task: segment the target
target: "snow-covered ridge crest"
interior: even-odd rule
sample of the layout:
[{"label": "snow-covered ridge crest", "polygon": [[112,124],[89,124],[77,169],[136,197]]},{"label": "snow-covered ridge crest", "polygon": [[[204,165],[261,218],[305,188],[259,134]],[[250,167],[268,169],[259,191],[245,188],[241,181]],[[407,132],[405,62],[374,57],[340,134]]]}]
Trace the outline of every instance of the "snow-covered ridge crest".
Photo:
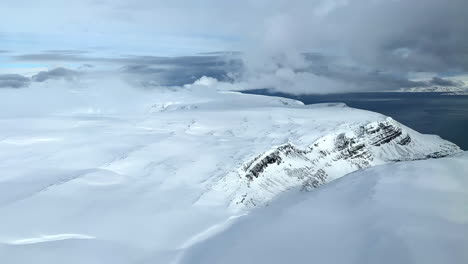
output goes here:
[{"label": "snow-covered ridge crest", "polygon": [[264,205],[281,193],[292,188],[299,188],[303,190],[311,190],[325,183],[360,169],[391,162],[443,157],[460,151],[459,147],[436,136],[423,135],[404,126],[391,118],[381,121],[377,121],[340,129],[333,133],[320,138],[306,148],[302,148],[290,143],[283,144],[261,154],[246,163],[234,173],[229,174],[215,185],[213,189],[221,189],[228,192],[228,199],[231,206],[236,207],[248,207]]}]

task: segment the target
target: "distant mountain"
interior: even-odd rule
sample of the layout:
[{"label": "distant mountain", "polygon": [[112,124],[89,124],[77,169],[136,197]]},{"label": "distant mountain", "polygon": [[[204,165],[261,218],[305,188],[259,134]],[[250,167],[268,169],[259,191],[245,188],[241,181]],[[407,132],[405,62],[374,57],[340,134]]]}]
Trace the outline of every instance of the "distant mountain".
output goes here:
[{"label": "distant mountain", "polygon": [[429,92],[448,93],[467,93],[468,91],[468,87],[464,87],[446,86],[431,86],[427,87],[420,87],[402,88],[398,91],[403,92]]}]

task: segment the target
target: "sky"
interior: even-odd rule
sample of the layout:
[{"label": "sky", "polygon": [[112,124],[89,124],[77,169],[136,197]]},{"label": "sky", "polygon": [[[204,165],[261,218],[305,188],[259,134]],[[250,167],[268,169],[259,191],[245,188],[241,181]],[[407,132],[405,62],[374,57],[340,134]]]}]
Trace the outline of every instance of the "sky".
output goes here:
[{"label": "sky", "polygon": [[192,82],[204,75],[223,81],[240,83],[245,88],[270,88],[295,93],[318,93],[372,90],[390,90],[405,87],[431,85],[443,82],[449,85],[460,85],[452,78],[465,75],[468,70],[468,0],[295,0],[245,0],[231,1],[209,0],[186,1],[178,0],[84,0],[67,1],[55,0],[1,0],[0,15],[5,23],[0,24],[0,87],[26,87],[39,79],[32,77],[43,71],[41,80],[80,78],[79,72],[106,74],[117,71],[123,78],[138,79],[141,85],[179,85]]}]

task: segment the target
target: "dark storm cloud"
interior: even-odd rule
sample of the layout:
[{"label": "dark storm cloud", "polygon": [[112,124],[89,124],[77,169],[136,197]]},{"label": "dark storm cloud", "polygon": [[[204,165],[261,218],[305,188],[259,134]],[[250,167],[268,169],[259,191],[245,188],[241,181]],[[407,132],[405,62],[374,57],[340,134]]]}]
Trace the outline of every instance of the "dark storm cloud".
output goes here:
[{"label": "dark storm cloud", "polygon": [[[246,26],[246,32],[253,32],[244,60],[252,76],[269,74],[274,76],[278,70],[283,69],[295,72],[308,72],[313,74],[310,83],[297,88],[299,92],[305,92],[307,85],[311,92],[321,92],[334,91],[333,84],[326,87],[318,82],[316,76],[323,77],[330,81],[335,81],[341,92],[360,90],[388,90],[409,87],[453,84],[436,80],[421,82],[408,80],[408,76],[415,72],[431,72],[437,75],[446,72],[455,72],[461,74],[468,71],[468,17],[465,12],[468,8],[468,0],[413,0],[409,1],[397,0],[393,1],[379,0],[348,0],[300,1],[273,0],[272,3],[283,4],[280,9],[269,12],[262,18],[262,22]],[[318,51],[337,56],[342,59],[336,59],[316,54],[304,55],[304,51]],[[276,88],[288,92],[294,89],[294,85],[285,86],[280,83]],[[242,21],[252,21],[247,18]],[[295,76],[302,77],[303,73]]]},{"label": "dark storm cloud", "polygon": [[424,70],[441,71],[453,68],[468,70],[468,16],[465,14],[468,9],[468,1],[461,0],[438,1],[434,0],[405,1],[398,10],[394,10],[393,15],[397,15],[397,12],[401,12],[399,18],[389,22],[393,22],[393,26],[400,27],[400,31],[391,35],[387,42],[380,46],[383,63],[387,63],[410,70]]},{"label": "dark storm cloud", "polygon": [[[53,61],[64,62],[79,62],[90,66],[103,63],[114,64],[121,67],[121,72],[128,75],[132,78],[146,84],[159,85],[181,85],[190,83],[204,76],[212,77],[222,81],[232,81],[234,76],[238,74],[242,69],[242,63],[237,52],[216,52],[203,55],[193,56],[166,57],[158,56],[137,56],[107,57],[94,57],[84,52],[64,51],[49,51],[42,53],[17,55],[12,58],[18,61],[35,62]],[[36,76],[32,76],[34,81],[41,81],[53,78],[73,77],[77,74],[75,72],[61,68],[50,71],[40,73]]]},{"label": "dark storm cloud", "polygon": [[405,74],[401,74],[394,72],[387,72],[376,70],[369,71],[356,66],[346,66],[342,64],[337,56],[329,56],[319,53],[304,53],[308,66],[304,68],[300,68],[295,72],[308,72],[320,76],[322,76],[348,84],[352,87],[358,88],[362,90],[393,90],[403,88],[418,87],[441,86],[448,86],[455,87],[462,86],[463,83],[446,79],[439,77],[435,77],[427,81],[413,81],[408,79]]},{"label": "dark storm cloud", "polygon": [[362,1],[350,1],[344,6],[337,8],[325,17],[322,22],[327,27],[328,32],[314,32],[313,37],[322,40],[335,41],[357,61],[381,69],[399,71],[445,71],[452,69],[468,70],[468,17],[465,12],[468,8],[468,0],[449,0],[445,1],[433,0],[389,1],[376,1],[364,0]]},{"label": "dark storm cloud", "polygon": [[[123,65],[121,71],[126,74],[132,75],[132,78],[146,84],[159,85],[181,85],[190,83],[204,76],[212,77],[222,81],[231,81],[233,76],[241,71],[242,64],[238,53],[229,52],[227,53],[217,53],[195,56],[164,57],[158,56],[137,56],[113,57],[93,57],[83,53],[79,54],[70,52],[64,52],[59,51],[34,54],[26,54],[13,57],[20,61],[42,61],[78,62],[87,63],[110,63],[118,65]],[[47,72],[43,72],[33,77],[33,81],[41,81],[52,78],[76,76],[76,72],[67,71],[63,68]]]},{"label": "dark storm cloud", "polygon": [[356,67],[349,67],[333,65],[326,65],[323,67],[311,67],[306,70],[308,72],[334,80],[346,83],[351,87],[359,88],[359,90],[380,90],[385,89],[389,90],[402,88],[405,87],[413,87],[426,85],[424,83],[411,81],[404,77],[390,73],[377,71],[366,71]]},{"label": "dark storm cloud", "polygon": [[241,60],[237,59],[228,58],[221,56],[195,56],[191,57],[177,57],[173,58],[153,57],[141,57],[136,60],[130,60],[127,62],[135,62],[139,63],[127,65],[122,68],[123,72],[131,75],[142,83],[154,85],[172,86],[177,85],[182,85],[192,83],[203,76],[213,77],[221,81],[232,81],[234,76],[240,72],[242,68]]},{"label": "dark storm cloud", "polygon": [[68,69],[61,67],[46,71],[42,71],[31,77],[32,81],[37,82],[43,82],[48,80],[51,79],[57,80],[58,79],[63,79],[70,80],[76,78],[80,73],[76,71]]},{"label": "dark storm cloud", "polygon": [[0,88],[20,88],[27,87],[30,83],[30,79],[21,75],[17,74],[0,74]]},{"label": "dark storm cloud", "polygon": [[463,83],[459,81],[454,81],[446,79],[445,79],[438,77],[434,77],[429,83],[430,85],[439,86],[447,86],[456,87],[463,86]]},{"label": "dark storm cloud", "polygon": [[411,81],[401,76],[389,73],[376,71],[371,72],[362,70],[358,68],[326,68],[328,70],[317,73],[318,75],[322,75],[331,79],[336,80],[349,84],[350,87],[357,87],[361,90],[389,90],[402,88],[407,87],[425,86],[425,83],[419,82]]}]

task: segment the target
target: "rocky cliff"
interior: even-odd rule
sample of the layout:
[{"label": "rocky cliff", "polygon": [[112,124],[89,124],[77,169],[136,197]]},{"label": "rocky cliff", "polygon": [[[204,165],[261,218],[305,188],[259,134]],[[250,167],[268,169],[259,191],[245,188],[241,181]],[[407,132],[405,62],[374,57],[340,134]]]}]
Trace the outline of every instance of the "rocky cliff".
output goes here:
[{"label": "rocky cliff", "polygon": [[275,147],[245,163],[240,169],[227,175],[216,184],[213,188],[226,192],[231,206],[249,207],[267,204],[272,199],[281,193],[292,188],[299,188],[303,190],[312,190],[327,182],[357,170],[391,162],[414,160],[443,157],[461,151],[457,146],[436,136],[423,135],[406,127],[388,117],[385,121],[373,122],[344,129],[318,139],[305,149],[300,148],[289,143]]}]

